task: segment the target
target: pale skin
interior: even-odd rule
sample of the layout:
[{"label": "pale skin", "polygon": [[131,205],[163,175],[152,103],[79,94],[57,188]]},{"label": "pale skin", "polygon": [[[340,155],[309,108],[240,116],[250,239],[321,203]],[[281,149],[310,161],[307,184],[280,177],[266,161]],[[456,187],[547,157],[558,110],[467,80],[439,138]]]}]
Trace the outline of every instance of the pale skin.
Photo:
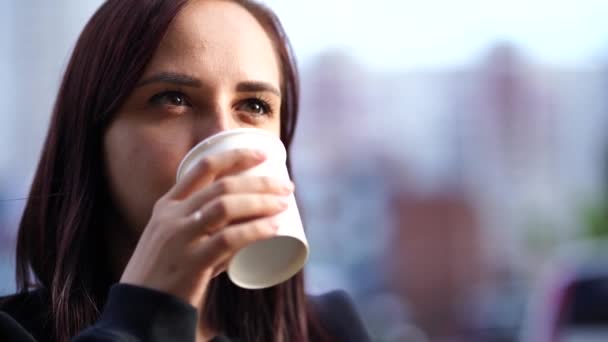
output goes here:
[{"label": "pale skin", "polygon": [[[293,183],[270,178],[237,175],[242,171],[261,163],[266,157],[258,151],[238,150],[206,158],[176,184],[175,177],[179,162],[196,143],[213,134],[229,129],[244,127],[260,128],[279,136],[281,99],[279,62],[270,38],[252,15],[236,3],[217,0],[201,0],[189,2],[172,23],[137,86],[117,113],[106,132],[103,146],[107,177],[115,209],[106,218],[106,243],[111,254],[111,269],[122,282],[150,288],[171,294],[194,306],[200,313],[204,304],[206,290],[211,279],[225,269],[226,263],[235,252],[247,244],[272,237],[277,231],[272,217],[286,208],[286,198],[293,190]],[[209,331],[204,317],[199,317],[197,341],[206,341],[219,332]]]}]

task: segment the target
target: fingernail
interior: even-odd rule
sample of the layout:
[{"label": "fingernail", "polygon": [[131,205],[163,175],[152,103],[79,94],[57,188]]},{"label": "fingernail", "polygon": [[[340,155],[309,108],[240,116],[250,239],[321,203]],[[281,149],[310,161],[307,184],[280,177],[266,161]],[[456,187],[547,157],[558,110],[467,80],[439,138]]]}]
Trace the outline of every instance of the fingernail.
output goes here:
[{"label": "fingernail", "polygon": [[281,209],[286,209],[288,206],[289,205],[288,198],[284,198],[282,197],[277,200],[277,202],[278,204]]},{"label": "fingernail", "polygon": [[284,184],[282,189],[284,194],[289,194],[293,192],[295,188],[294,184],[291,182]]},{"label": "fingernail", "polygon": [[271,224],[271,227],[272,231],[276,233],[278,230],[280,226],[279,225],[279,224],[276,219],[273,219],[270,224]]},{"label": "fingernail", "polygon": [[261,151],[255,150],[251,153],[253,153],[253,157],[258,160],[262,160],[266,158],[266,155]]}]

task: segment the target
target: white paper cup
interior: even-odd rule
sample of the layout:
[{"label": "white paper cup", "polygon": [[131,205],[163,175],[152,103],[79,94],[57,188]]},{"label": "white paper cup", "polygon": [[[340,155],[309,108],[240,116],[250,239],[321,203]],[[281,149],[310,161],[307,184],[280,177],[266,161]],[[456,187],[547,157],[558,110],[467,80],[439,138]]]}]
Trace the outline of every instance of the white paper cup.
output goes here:
[{"label": "white paper cup", "polygon": [[[302,269],[308,258],[309,248],[293,192],[288,199],[288,208],[275,216],[278,222],[277,236],[270,239],[254,243],[241,249],[230,261],[227,268],[228,275],[232,282],[243,288],[252,289],[260,289],[270,287],[286,281]],[[240,128],[221,132],[205,139],[188,152],[180,164],[177,173],[177,181],[195,166],[198,161],[210,155],[216,154],[235,149],[244,148],[263,151],[268,157],[263,163],[241,173],[245,175],[266,176],[289,180],[289,176],[286,164],[286,150],[280,139],[263,130],[252,128]]]}]

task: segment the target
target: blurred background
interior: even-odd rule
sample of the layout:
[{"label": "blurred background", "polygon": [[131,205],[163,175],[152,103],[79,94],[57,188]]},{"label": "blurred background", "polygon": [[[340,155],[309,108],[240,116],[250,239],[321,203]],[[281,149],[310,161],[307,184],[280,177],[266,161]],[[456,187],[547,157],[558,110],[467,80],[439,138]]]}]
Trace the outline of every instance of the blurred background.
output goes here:
[{"label": "blurred background", "polygon": [[[293,153],[296,182],[312,252],[306,271],[308,292],[318,293],[338,288],[348,290],[376,341],[608,341],[608,245],[603,241],[608,234],[608,49],[607,0],[413,1],[314,0],[304,1],[267,0],[283,22],[296,50],[302,78],[302,109]],[[14,291],[14,248],[16,229],[46,132],[54,97],[76,37],[101,0],[3,0],[0,15],[0,92],[7,101],[0,108],[0,295]]]}]

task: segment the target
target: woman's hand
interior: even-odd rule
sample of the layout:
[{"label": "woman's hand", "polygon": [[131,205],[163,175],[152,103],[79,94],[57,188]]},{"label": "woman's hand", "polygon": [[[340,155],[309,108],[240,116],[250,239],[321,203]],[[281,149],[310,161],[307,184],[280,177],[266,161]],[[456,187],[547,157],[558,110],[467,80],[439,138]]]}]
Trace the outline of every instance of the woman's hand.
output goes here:
[{"label": "woman's hand", "polygon": [[241,149],[207,157],[200,162],[161,198],[156,202],[150,219],[122,275],[120,282],[147,287],[168,293],[182,299],[197,308],[201,307],[210,280],[221,271],[236,251],[253,242],[274,237],[277,227],[272,217],[287,208],[286,198],[293,190],[293,183],[271,178],[234,175],[261,163],[266,158],[259,152]]}]

